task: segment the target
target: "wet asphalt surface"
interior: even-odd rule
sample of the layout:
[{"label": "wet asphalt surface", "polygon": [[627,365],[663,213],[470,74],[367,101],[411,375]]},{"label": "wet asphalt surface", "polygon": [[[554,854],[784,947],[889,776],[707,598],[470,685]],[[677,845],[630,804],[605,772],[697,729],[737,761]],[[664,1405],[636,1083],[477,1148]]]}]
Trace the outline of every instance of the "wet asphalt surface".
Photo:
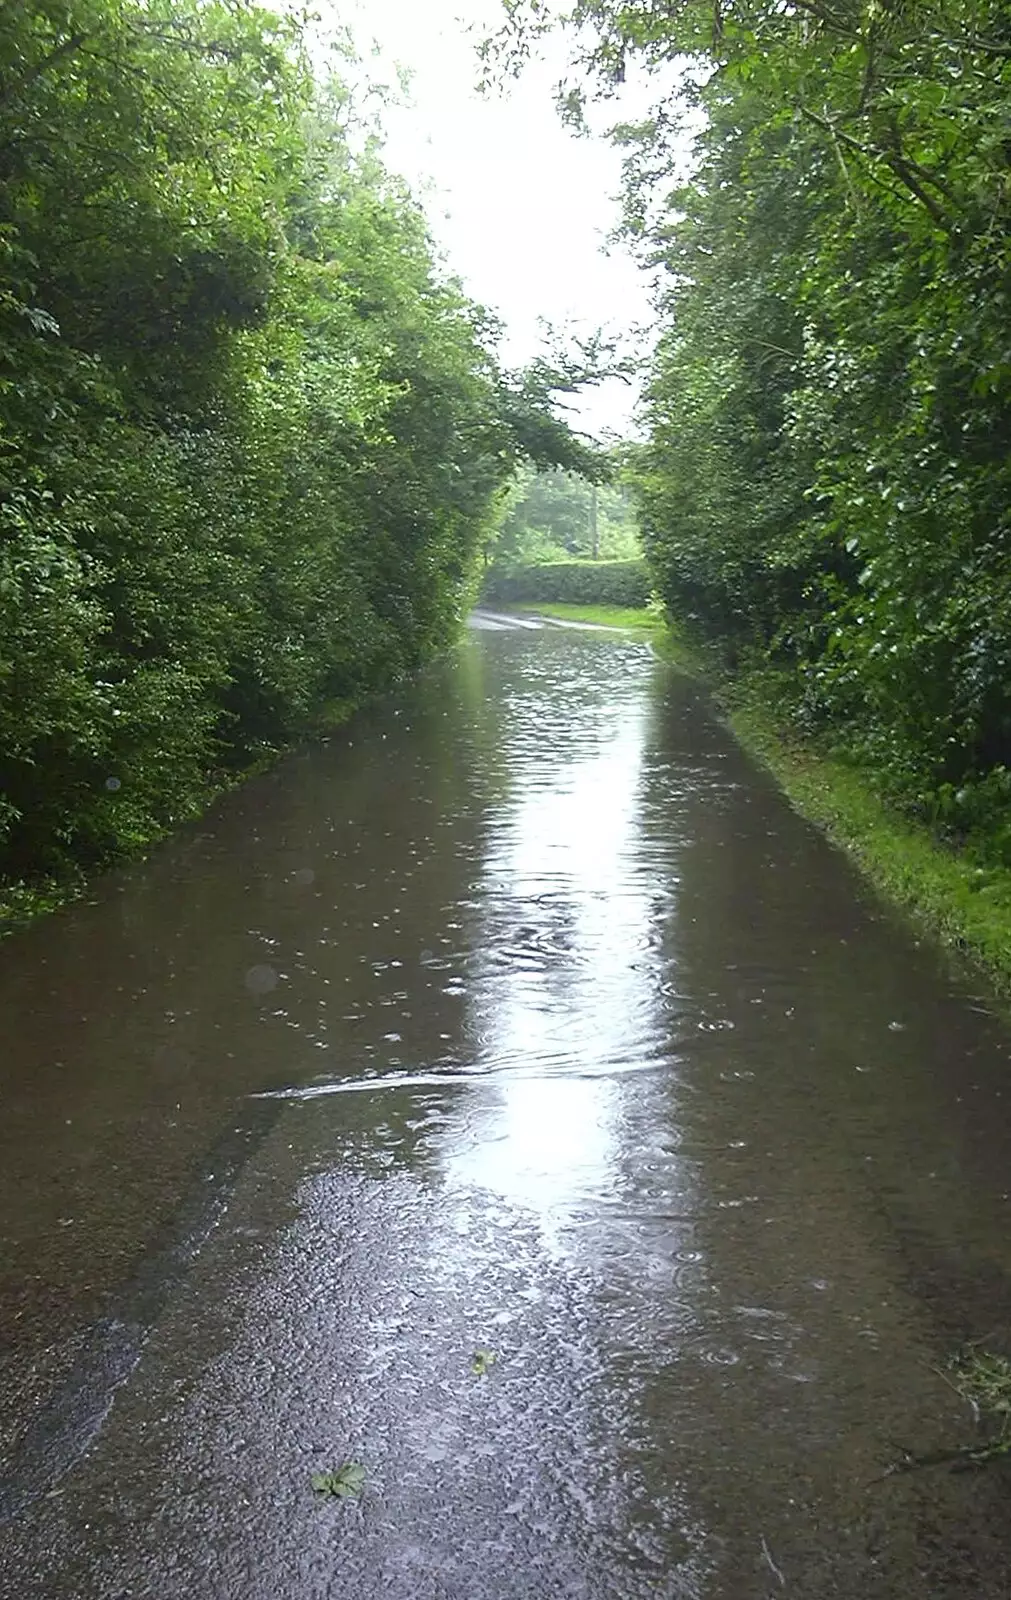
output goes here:
[{"label": "wet asphalt surface", "polygon": [[[100,881],[90,898],[0,945],[0,1235],[0,1595],[11,1600],[323,1600],[543,1600],[1006,1597],[1011,1593],[1009,1473],[890,1472],[904,1453],[952,1449],[978,1438],[970,1411],[942,1376],[946,1354],[968,1339],[1007,1349],[1011,1320],[1011,1035],[990,997],[894,918],[740,752],[695,688],[634,642],[483,615],[462,651],[322,745],[256,779],[143,863]],[[359,1495],[315,1494],[311,1477],[349,1462],[365,1469]]]}]

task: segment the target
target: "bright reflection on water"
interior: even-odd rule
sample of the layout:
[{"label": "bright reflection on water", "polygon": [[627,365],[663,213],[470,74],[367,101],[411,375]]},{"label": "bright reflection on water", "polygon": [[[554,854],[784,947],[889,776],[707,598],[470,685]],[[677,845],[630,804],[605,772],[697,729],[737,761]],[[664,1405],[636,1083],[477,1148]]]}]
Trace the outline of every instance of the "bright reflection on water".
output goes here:
[{"label": "bright reflection on water", "polygon": [[615,1186],[621,1089],[612,1075],[650,1064],[660,1029],[643,951],[657,940],[652,924],[657,889],[635,874],[641,849],[640,796],[648,715],[640,680],[649,663],[630,663],[626,692],[578,709],[568,699],[564,720],[554,725],[544,707],[542,682],[533,677],[526,697],[512,694],[506,731],[512,798],[492,815],[486,846],[473,976],[476,1031],[482,1042],[478,1066],[506,1073],[480,1093],[480,1111],[471,1113],[472,1143],[449,1160],[451,1177],[485,1186],[538,1211],[553,1229],[577,1202],[593,1194],[600,1200]]}]

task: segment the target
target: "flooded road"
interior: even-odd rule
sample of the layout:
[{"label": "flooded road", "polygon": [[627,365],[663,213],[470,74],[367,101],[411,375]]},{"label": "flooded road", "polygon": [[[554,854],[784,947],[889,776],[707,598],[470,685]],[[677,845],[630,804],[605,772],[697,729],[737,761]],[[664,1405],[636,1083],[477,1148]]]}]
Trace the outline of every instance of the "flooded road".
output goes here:
[{"label": "flooded road", "polygon": [[[480,1600],[767,1600],[918,1600],[1011,1593],[1007,1472],[883,1474],[901,1455],[970,1443],[972,1416],[935,1368],[960,1340],[1006,1344],[1011,1322],[1011,1037],[988,1003],[883,909],[735,746],[694,687],[634,642],[483,617],[458,657],[230,798],[144,864],[103,880],[91,898],[0,946],[3,1045],[0,1141],[0,1593],[5,1599]],[[360,1499],[322,1499],[310,1479],[352,1460],[366,1470]]]}]

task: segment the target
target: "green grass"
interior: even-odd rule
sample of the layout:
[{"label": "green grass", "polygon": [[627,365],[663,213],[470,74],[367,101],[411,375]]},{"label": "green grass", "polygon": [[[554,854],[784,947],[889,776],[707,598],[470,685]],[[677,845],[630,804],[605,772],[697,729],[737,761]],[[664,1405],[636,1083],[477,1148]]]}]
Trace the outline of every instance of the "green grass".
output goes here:
[{"label": "green grass", "polygon": [[633,608],[606,606],[588,606],[563,603],[543,603],[509,607],[511,610],[533,615],[540,615],[616,629],[665,640],[670,631],[663,618],[650,608]]},{"label": "green grass", "polygon": [[598,623],[647,638],[659,653],[706,684],[741,744],[771,771],[797,811],[815,823],[850,856],[883,895],[909,914],[922,930],[958,951],[984,970],[1000,992],[1011,996],[1011,870],[999,867],[983,867],[886,803],[875,790],[874,775],[822,750],[798,735],[767,671],[728,675],[719,668],[714,653],[675,626],[667,625],[656,611],[551,605],[526,608],[570,620]]},{"label": "green grass", "polygon": [[942,841],[927,828],[894,811],[873,789],[873,776],[798,739],[767,704],[761,704],[746,681],[737,680],[727,692],[728,721],[744,746],[771,770],[799,812],[817,824],[854,858],[869,879],[892,901],[907,911],[927,930],[983,966],[1002,992],[1011,994],[1011,872],[1001,868],[983,868]]},{"label": "green grass", "polygon": [[1011,1456],[1011,1360],[977,1343],[966,1346],[949,1356],[943,1367],[934,1369],[970,1407],[976,1426],[976,1436],[971,1443],[918,1454],[905,1448],[884,1476],[941,1466],[954,1470],[984,1467]]}]

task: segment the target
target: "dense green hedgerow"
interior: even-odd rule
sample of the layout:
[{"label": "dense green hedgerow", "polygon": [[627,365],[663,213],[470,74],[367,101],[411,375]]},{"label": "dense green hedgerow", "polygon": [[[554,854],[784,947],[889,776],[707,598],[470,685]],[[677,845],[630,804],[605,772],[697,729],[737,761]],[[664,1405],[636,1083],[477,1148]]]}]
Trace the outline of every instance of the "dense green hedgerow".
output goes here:
[{"label": "dense green hedgerow", "polygon": [[483,600],[497,605],[549,603],[584,605],[602,605],[633,608],[646,607],[651,589],[651,582],[644,560],[619,561],[572,561],[531,564],[508,570],[492,572],[482,592]]},{"label": "dense green hedgerow", "polygon": [[453,636],[499,492],[521,456],[585,468],[592,455],[550,411],[550,372],[533,385],[504,377],[487,347],[490,319],[437,271],[422,214],[364,139],[349,137],[346,96],[312,82],[295,22],[236,0],[16,0],[0,10],[0,875],[8,883],[106,860],[149,839],[200,804],[214,785],[408,670]]}]

